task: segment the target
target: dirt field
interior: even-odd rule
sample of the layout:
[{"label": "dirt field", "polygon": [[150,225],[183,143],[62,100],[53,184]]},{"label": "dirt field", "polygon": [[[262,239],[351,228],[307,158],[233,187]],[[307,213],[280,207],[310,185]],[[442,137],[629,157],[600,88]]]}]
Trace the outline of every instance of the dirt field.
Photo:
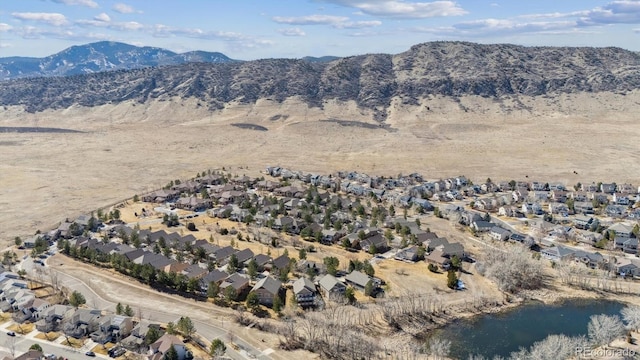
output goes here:
[{"label": "dirt field", "polygon": [[[168,101],[145,104],[124,103],[87,109],[79,107],[28,115],[16,107],[0,109],[0,126],[56,127],[86,131],[81,133],[0,133],[0,242],[7,243],[17,235],[23,236],[47,229],[60,221],[163,185],[172,179],[190,177],[206,169],[224,167],[240,174],[256,174],[270,164],[322,173],[350,169],[376,174],[393,175],[418,171],[430,179],[463,174],[478,182],[488,178],[575,182],[610,181],[637,183],[640,173],[636,140],[640,135],[636,114],[640,113],[640,92],[625,95],[603,94],[564,95],[554,98],[523,98],[518,106],[513,98],[500,101],[475,97],[461,98],[459,102],[440,98],[427,99],[419,106],[407,107],[394,102],[387,123],[390,129],[372,127],[371,115],[352,104],[327,103],[323,109],[309,108],[294,99],[279,104],[264,100],[254,105],[232,105],[216,113],[210,113],[191,102]],[[249,123],[265,127],[267,131],[248,130],[230,124]],[[325,119],[355,121],[346,126]],[[272,121],[275,115],[288,115]]]}]

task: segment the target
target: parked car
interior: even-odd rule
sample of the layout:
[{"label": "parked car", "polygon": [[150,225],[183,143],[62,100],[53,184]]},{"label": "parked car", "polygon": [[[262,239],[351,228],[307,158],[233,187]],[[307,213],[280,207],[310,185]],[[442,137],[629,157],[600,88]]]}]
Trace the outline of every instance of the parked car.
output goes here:
[{"label": "parked car", "polygon": [[14,331],[10,331],[6,333],[8,334],[6,335],[10,336],[15,337],[16,335]]},{"label": "parked car", "polygon": [[95,357],[95,353],[92,351],[88,351],[84,354],[87,356],[91,357]]},{"label": "parked car", "polygon": [[123,348],[112,348],[108,353],[110,357],[115,358],[125,354],[126,350]]}]

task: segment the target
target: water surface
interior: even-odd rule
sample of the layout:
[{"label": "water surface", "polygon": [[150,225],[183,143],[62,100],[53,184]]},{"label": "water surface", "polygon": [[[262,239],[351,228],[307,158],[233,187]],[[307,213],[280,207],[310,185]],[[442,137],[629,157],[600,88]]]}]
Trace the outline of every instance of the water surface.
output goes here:
[{"label": "water surface", "polygon": [[592,315],[601,314],[619,314],[624,305],[620,303],[611,301],[581,300],[572,300],[555,305],[547,305],[537,302],[527,304],[511,310],[495,314],[481,315],[472,319],[459,320],[445,327],[437,334],[448,339],[452,342],[451,357],[457,359],[465,359],[471,354],[480,354],[490,358],[497,356],[506,356],[522,347],[528,347],[552,334],[564,334],[570,336],[586,335],[589,319]]}]

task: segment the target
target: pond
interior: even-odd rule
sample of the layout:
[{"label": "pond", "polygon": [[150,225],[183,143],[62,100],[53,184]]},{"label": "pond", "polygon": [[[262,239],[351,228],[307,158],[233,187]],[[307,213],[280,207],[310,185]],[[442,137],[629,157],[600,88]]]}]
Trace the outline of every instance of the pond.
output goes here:
[{"label": "pond", "polygon": [[483,355],[489,358],[496,356],[508,357],[511,352],[517,351],[521,347],[529,348],[534,343],[541,340],[552,334],[564,334],[568,336],[586,335],[590,316],[598,314],[618,315],[625,304],[611,301],[583,300],[571,300],[555,305],[547,305],[537,302],[528,303],[515,309],[495,314],[481,315],[472,319],[459,320],[439,330],[438,335],[450,340],[452,344],[450,357],[457,359],[467,359],[470,354]]}]

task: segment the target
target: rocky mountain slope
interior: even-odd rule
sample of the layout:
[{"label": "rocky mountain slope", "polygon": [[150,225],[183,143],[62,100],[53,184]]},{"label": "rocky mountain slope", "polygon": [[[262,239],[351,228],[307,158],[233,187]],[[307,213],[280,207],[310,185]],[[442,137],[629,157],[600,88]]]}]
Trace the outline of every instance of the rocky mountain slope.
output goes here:
[{"label": "rocky mountain slope", "polygon": [[222,63],[234,61],[221,53],[196,51],[179,54],[168,50],[152,47],[140,47],[122,43],[104,41],[78,46],[73,46],[58,53],[44,58],[12,57],[0,58],[0,80],[30,77],[49,76],[63,76],[93,73],[112,70],[140,68],[153,66],[182,64],[192,62]]},{"label": "rocky mountain slope", "polygon": [[621,93],[640,88],[640,55],[620,48],[527,47],[511,45],[484,45],[462,42],[433,42],[416,45],[405,52],[396,55],[372,54],[342,58],[328,62],[314,62],[286,59],[270,59],[244,62],[208,63],[189,63],[181,65],[89,74],[78,76],[23,79],[0,82],[0,105],[22,105],[28,112],[66,108],[72,105],[91,106],[134,100],[143,103],[152,99],[193,98],[213,109],[220,109],[230,102],[253,103],[262,98],[280,101],[297,96],[311,106],[320,107],[328,100],[355,101],[359,106],[373,111],[377,120],[383,121],[392,98],[399,98],[407,105],[418,104],[420,99],[435,95],[454,97],[473,95],[498,99],[506,96],[519,95],[535,96],[582,92],[610,92]]}]

